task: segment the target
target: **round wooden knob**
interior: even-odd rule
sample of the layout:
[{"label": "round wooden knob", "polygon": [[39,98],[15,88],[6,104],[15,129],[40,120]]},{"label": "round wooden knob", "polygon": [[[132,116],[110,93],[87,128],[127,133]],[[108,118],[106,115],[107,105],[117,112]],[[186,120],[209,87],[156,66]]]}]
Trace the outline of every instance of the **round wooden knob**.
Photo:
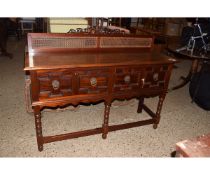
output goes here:
[{"label": "round wooden knob", "polygon": [[94,77],[93,76],[90,80],[91,87],[92,85],[93,87],[97,85],[97,79]]},{"label": "round wooden knob", "polygon": [[58,90],[60,86],[60,82],[57,80],[53,80],[52,82],[52,86],[54,90]]},{"label": "round wooden knob", "polygon": [[130,83],[131,77],[128,75],[127,74],[124,78],[125,83]]}]

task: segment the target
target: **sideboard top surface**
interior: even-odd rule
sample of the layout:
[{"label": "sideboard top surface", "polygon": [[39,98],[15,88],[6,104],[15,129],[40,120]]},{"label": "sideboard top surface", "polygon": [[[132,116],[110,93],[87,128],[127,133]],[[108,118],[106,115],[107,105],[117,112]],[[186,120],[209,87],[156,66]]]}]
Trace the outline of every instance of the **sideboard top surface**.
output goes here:
[{"label": "sideboard top surface", "polygon": [[35,53],[30,55],[30,54],[26,55],[25,62],[25,66],[24,70],[33,70],[46,69],[69,68],[88,67],[111,66],[121,66],[134,65],[157,64],[168,64],[174,62],[175,60],[167,56],[162,54],[152,53],[118,52],[63,52],[47,52],[43,53]]}]

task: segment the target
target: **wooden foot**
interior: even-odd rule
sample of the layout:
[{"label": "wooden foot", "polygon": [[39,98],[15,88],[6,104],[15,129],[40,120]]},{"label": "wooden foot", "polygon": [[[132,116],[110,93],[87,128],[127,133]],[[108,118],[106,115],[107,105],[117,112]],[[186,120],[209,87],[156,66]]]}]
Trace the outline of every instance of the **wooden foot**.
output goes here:
[{"label": "wooden foot", "polygon": [[107,138],[107,134],[102,134],[102,138],[105,139]]},{"label": "wooden foot", "polygon": [[171,157],[177,157],[177,153],[178,152],[175,151],[171,152]]},{"label": "wooden foot", "polygon": [[157,129],[158,124],[153,124],[153,128],[156,129]]},{"label": "wooden foot", "polygon": [[42,145],[38,145],[38,149],[40,152],[43,151],[43,143]]}]

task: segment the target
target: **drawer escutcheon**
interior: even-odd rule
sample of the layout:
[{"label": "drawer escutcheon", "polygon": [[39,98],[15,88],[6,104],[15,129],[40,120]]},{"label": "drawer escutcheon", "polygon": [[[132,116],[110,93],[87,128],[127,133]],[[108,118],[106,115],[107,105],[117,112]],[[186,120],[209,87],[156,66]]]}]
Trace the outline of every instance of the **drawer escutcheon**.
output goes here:
[{"label": "drawer escutcheon", "polygon": [[126,75],[124,78],[125,83],[130,83],[131,78],[130,75]]},{"label": "drawer escutcheon", "polygon": [[95,87],[97,84],[97,79],[94,77],[93,76],[90,80],[90,82],[91,86]]},{"label": "drawer escutcheon", "polygon": [[57,80],[53,80],[52,82],[52,86],[54,90],[58,90],[60,86],[60,82]]},{"label": "drawer escutcheon", "polygon": [[159,75],[158,73],[154,73],[153,75],[153,79],[154,81],[158,81]]}]

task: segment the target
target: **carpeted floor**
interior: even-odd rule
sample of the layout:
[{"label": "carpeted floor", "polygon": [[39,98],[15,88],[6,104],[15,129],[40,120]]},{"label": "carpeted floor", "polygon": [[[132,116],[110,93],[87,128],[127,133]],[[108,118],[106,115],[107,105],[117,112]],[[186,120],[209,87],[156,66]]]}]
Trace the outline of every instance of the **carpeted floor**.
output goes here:
[{"label": "carpeted floor", "polygon": [[[184,139],[192,138],[210,132],[210,113],[200,108],[195,104],[191,102],[188,90],[188,85],[182,88],[168,93],[163,106],[160,124],[155,131],[151,125],[108,133],[107,139],[103,140],[100,134],[96,135],[46,144],[44,146],[44,151],[40,153],[37,149],[33,115],[28,114],[25,109],[24,92],[24,41],[17,41],[11,38],[8,43],[9,51],[14,54],[14,58],[10,59],[5,57],[0,57],[0,156],[3,157],[170,157],[171,152],[175,150],[175,143]],[[81,105],[75,110],[70,109],[63,111],[44,111],[42,119],[43,125],[43,135],[59,134],[71,131],[77,131],[81,129],[101,127],[103,119],[103,114],[104,106],[102,102],[96,105],[83,106]],[[129,101],[123,102],[115,101],[111,109],[110,116],[110,123],[114,124],[127,122],[136,120],[147,116],[144,111],[143,114],[136,114],[137,106],[137,100],[134,99]],[[179,77],[188,73],[191,62],[186,60],[177,64],[178,68],[173,70],[170,85],[171,87],[179,83]],[[157,98],[146,99],[146,104],[153,109],[156,109]]]}]

